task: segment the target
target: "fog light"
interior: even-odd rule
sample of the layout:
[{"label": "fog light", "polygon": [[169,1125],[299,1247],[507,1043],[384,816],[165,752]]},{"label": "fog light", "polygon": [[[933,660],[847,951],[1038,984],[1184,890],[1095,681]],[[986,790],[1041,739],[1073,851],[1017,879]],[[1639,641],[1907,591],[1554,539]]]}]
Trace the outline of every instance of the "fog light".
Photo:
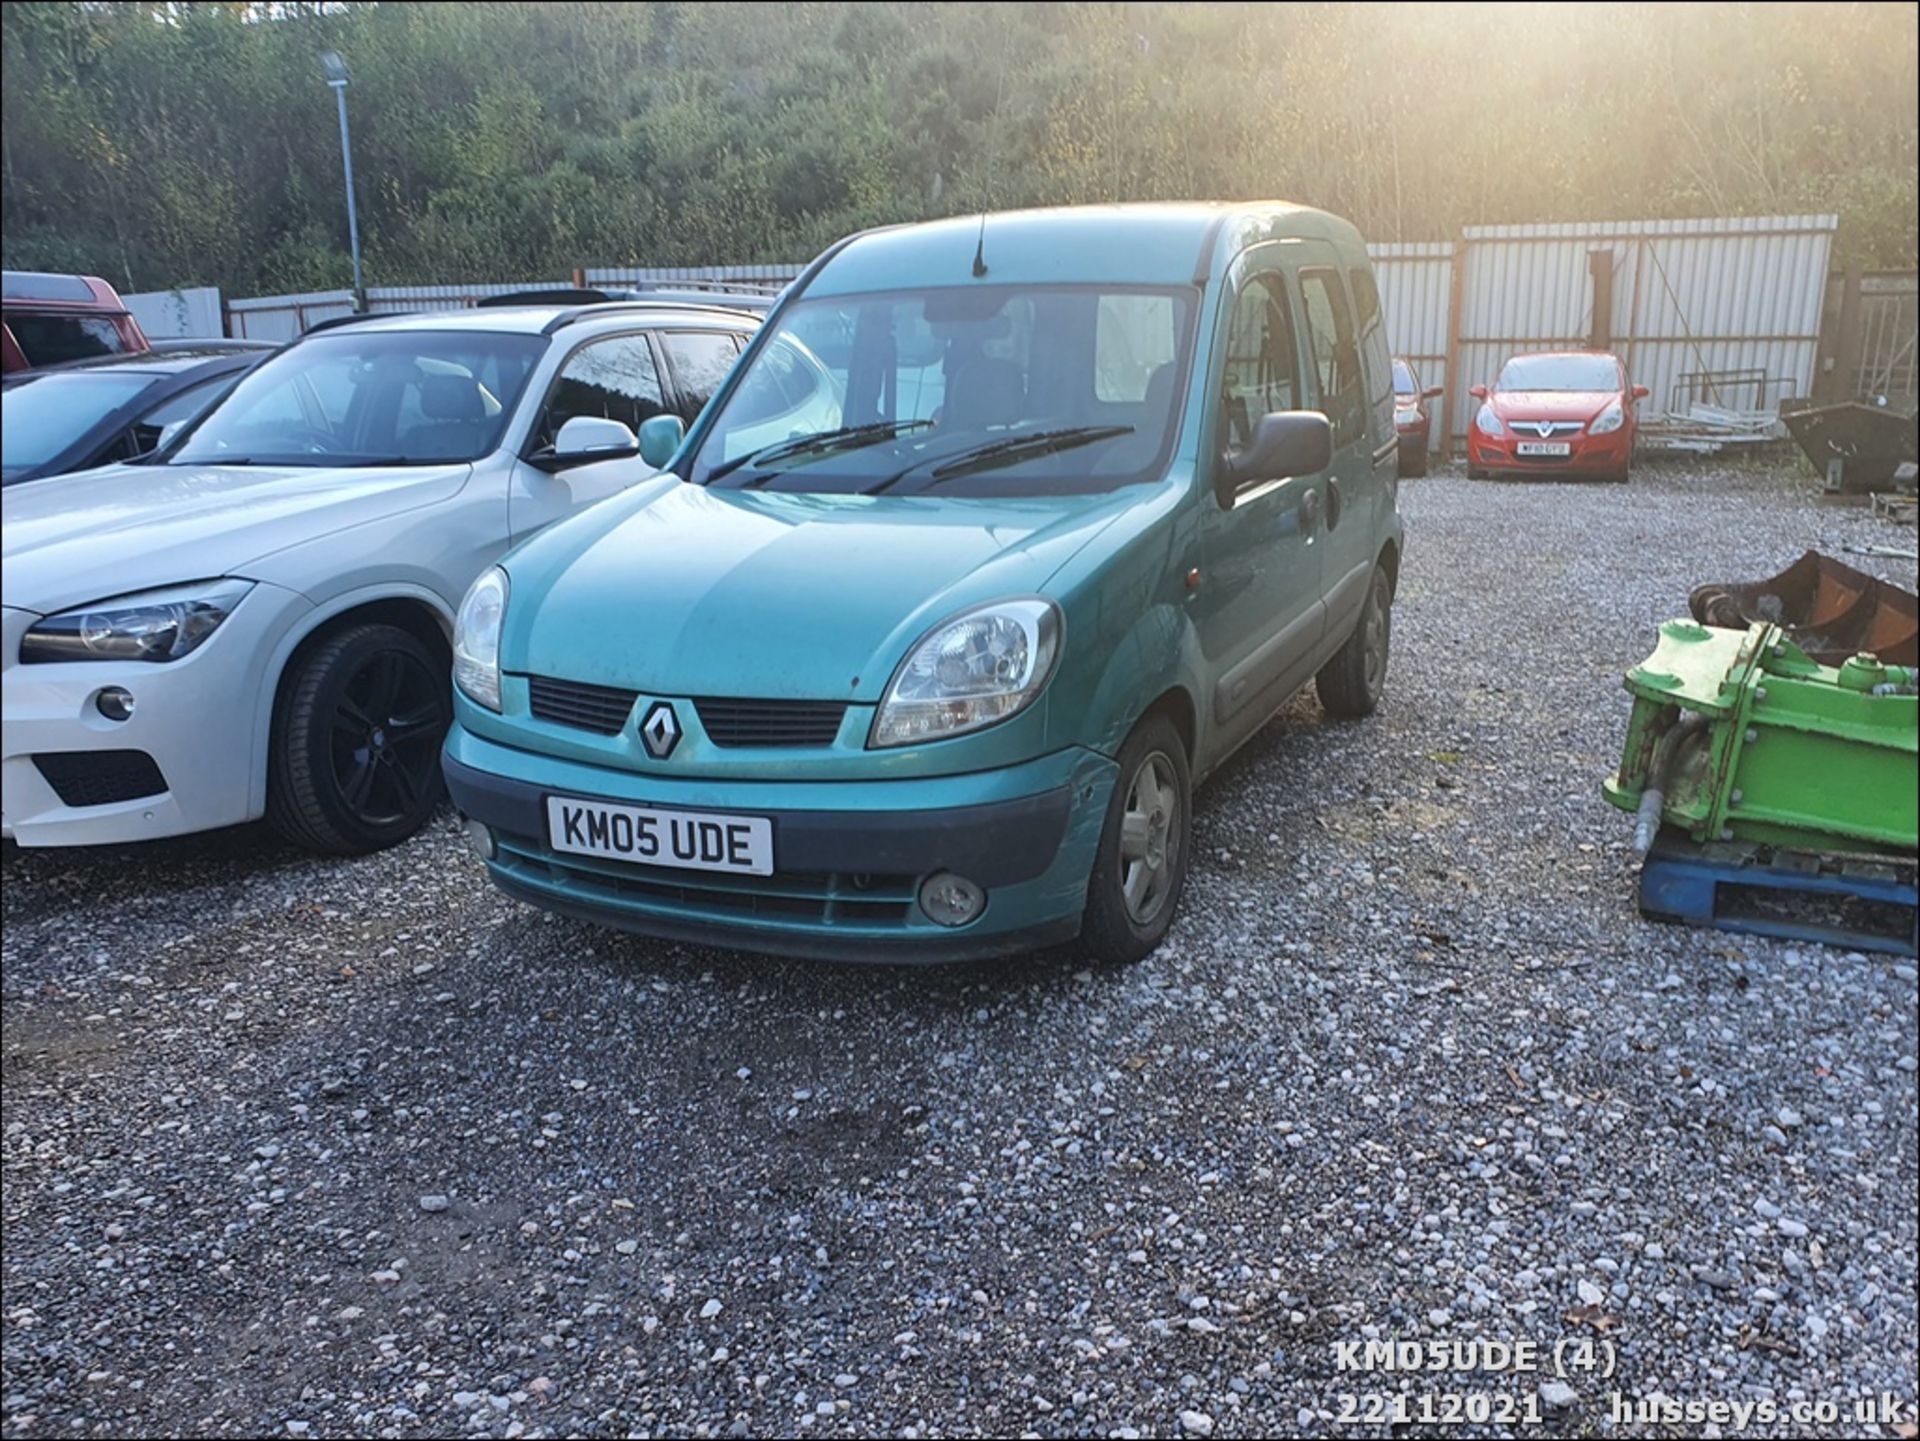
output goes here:
[{"label": "fog light", "polygon": [[935,923],[949,927],[963,926],[975,919],[984,908],[986,897],[981,887],[966,878],[950,872],[939,872],[927,878],[920,887],[918,897],[920,908]]},{"label": "fog light", "polygon": [[484,823],[472,818],[465,818],[464,827],[470,848],[479,859],[484,862],[491,861],[496,855],[496,846],[491,831]]},{"label": "fog light", "polygon": [[130,719],[135,709],[135,699],[131,693],[123,688],[115,686],[102,689],[96,696],[96,708],[103,717],[116,722],[123,722]]}]

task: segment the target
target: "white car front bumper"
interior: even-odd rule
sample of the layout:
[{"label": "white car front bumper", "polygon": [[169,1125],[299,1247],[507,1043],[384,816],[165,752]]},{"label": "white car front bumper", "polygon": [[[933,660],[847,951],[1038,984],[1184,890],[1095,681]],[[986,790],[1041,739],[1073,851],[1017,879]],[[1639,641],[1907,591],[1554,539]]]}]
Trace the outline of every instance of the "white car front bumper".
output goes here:
[{"label": "white car front bumper", "polygon": [[[24,847],[106,844],[174,836],[257,819],[264,812],[265,770],[273,681],[269,663],[289,629],[312,606],[303,596],[260,583],[198,651],[169,663],[91,661],[20,664],[20,639],[39,616],[11,608],[4,610],[4,654],[0,658],[0,831]],[[134,713],[125,721],[108,720],[95,705],[102,689],[119,686],[134,696]]]}]

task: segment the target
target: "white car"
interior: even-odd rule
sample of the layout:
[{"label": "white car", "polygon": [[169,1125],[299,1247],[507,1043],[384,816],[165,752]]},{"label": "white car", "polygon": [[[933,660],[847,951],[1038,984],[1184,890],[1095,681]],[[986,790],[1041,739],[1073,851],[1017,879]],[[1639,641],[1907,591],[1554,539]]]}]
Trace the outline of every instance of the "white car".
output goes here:
[{"label": "white car", "polygon": [[[626,302],[527,306],[355,320],[318,329],[262,364],[188,433],[172,437],[149,459],[7,490],[2,502],[4,833],[25,847],[113,843],[177,835],[269,816],[287,837],[321,852],[360,853],[405,839],[428,819],[440,794],[439,751],[448,720],[452,618],[467,586],[514,542],[654,473],[733,362],[759,316],[713,304]],[[817,369],[766,401],[770,437],[832,376]]]}]

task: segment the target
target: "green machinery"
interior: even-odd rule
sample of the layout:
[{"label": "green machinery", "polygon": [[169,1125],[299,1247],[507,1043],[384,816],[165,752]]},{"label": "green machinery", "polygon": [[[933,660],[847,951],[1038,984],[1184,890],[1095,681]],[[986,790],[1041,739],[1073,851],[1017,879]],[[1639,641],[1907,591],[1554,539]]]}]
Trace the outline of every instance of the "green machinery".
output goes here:
[{"label": "green machinery", "polygon": [[1911,857],[1920,843],[1920,696],[1916,696],[1916,670],[1860,654],[1835,667],[1816,664],[1774,624],[1757,623],[1744,630],[1711,628],[1686,619],[1662,624],[1655,653],[1624,677],[1633,704],[1620,771],[1603,784],[1610,803],[1638,814],[1636,849],[1648,853],[1661,832],[1705,846],[1732,842],[1804,852]]}]

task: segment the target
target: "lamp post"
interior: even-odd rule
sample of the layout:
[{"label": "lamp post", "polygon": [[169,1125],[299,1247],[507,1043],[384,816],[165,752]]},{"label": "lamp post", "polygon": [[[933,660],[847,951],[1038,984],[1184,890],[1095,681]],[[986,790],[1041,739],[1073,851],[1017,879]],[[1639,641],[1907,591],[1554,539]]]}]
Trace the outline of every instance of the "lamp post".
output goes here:
[{"label": "lamp post", "polygon": [[357,313],[366,311],[366,298],[363,283],[349,131],[345,93],[350,80],[350,71],[338,52],[326,51],[319,56],[328,86],[336,93],[341,134],[345,184],[353,267],[354,307]]}]

